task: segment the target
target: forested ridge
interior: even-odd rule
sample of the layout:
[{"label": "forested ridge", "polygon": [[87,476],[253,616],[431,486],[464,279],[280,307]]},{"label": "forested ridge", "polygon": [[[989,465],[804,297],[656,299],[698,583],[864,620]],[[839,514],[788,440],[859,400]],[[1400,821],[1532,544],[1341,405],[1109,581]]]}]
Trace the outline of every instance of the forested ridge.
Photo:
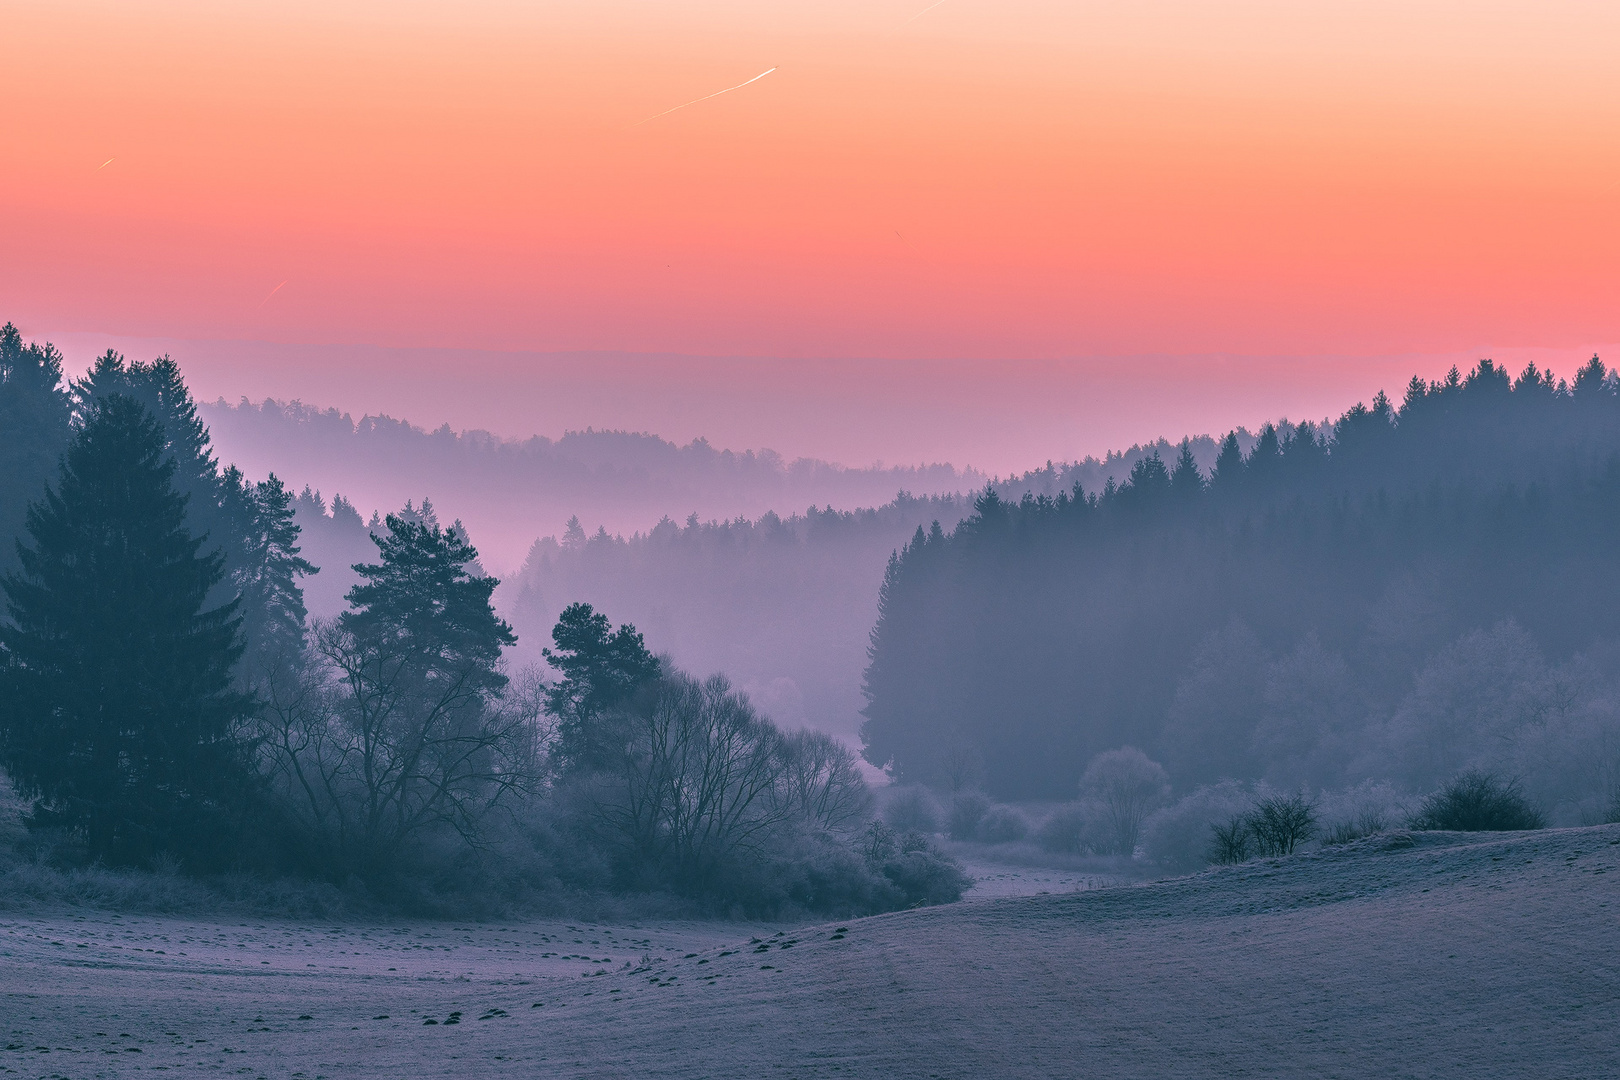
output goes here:
[{"label": "forested ridge", "polygon": [[806,458],[791,460],[769,450],[733,452],[698,438],[683,446],[647,433],[599,430],[570,431],[558,438],[507,439],[482,431],[427,430],[386,416],[360,416],[269,400],[258,403],[205,403],[198,405],[219,449],[249,472],[272,471],[373,507],[394,506],[427,494],[444,504],[454,494],[456,515],[469,523],[496,564],[515,567],[532,539],[555,531],[572,515],[627,535],[669,514],[678,519],[696,511],[703,519],[758,518],[771,509],[785,514],[815,503],[868,507],[886,501],[902,488],[921,494],[968,492],[984,485],[986,476],[947,465],[846,467]]},{"label": "forested ridge", "polygon": [[[255,483],[220,461],[177,367],[169,358],[131,363],[110,350],[81,379],[65,380],[57,351],[24,343],[10,324],[0,331],[0,416],[7,418],[5,496],[14,535],[12,565],[0,569],[0,812],[26,829],[0,835],[0,868],[26,858],[41,871],[142,867],[207,875],[302,877],[412,907],[462,910],[556,902],[558,895],[665,892],[692,904],[767,912],[880,910],[958,899],[969,880],[927,837],[899,837],[872,816],[873,798],[849,748],[822,732],[779,728],[721,673],[698,679],[649,649],[640,631],[577,602],[558,613],[541,667],[508,671],[517,636],[491,603],[496,586],[460,523],[442,527],[427,499],[365,526],[347,500],[292,495],[274,475]],[[299,509],[320,525],[327,554],[352,553],[340,612],[310,621],[302,587],[320,568],[303,556]]]},{"label": "forested ridge", "polygon": [[[1472,763],[1526,771],[1591,766],[1593,777],[1546,780],[1548,802],[1585,797],[1571,787],[1612,785],[1620,762],[1612,640],[1620,636],[1620,400],[1616,378],[1595,356],[1567,385],[1532,367],[1515,379],[1490,360],[1434,384],[1414,379],[1397,405],[1381,394],[1327,427],[1266,428],[1247,455],[1230,436],[1207,475],[1188,454],[1139,461],[1124,484],[1006,501],[990,490],[954,530],[922,529],[889,561],[865,674],[865,756],[903,779],[951,787],[980,780],[1001,798],[1071,798],[1078,775],[1096,753],[1135,744],[1164,761],[1178,790],[1225,777],[1332,786],[1376,776],[1421,789]],[[1586,750],[1547,745],[1557,725]]]}]

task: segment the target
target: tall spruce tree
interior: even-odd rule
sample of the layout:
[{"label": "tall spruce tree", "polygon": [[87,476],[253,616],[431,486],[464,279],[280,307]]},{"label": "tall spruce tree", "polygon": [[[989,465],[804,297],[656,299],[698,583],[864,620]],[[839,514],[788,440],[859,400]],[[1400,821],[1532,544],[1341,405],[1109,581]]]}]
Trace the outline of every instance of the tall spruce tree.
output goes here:
[{"label": "tall spruce tree", "polygon": [[119,863],[138,862],[162,851],[205,860],[224,858],[228,809],[244,789],[245,760],[233,735],[250,702],[232,687],[231,670],[241,651],[235,601],[209,608],[208,596],[223,574],[220,555],[200,552],[203,542],[186,528],[186,497],[174,489],[175,463],[166,450],[164,430],[136,400],[114,393],[87,406],[56,483],[26,514],[31,545],[18,545],[22,571],[4,578],[10,621],[0,629],[0,760],[21,794],[35,802],[35,821],[63,826],[82,838],[93,856]]},{"label": "tall spruce tree", "polygon": [[298,578],[318,573],[320,569],[302,557],[298,541],[301,529],[294,521],[293,495],[275,474],[256,484],[248,484],[233,465],[222,478],[231,498],[246,504],[236,513],[251,523],[232,578],[242,602],[244,653],[241,680],[251,688],[280,672],[295,668],[301,663],[307,628],[307,611]]},{"label": "tall spruce tree", "polygon": [[70,404],[63,377],[61,354],[50,345],[24,344],[18,328],[8,323],[0,331],[0,573],[16,569],[15,540],[23,532],[26,509],[30,502],[39,499],[57,467],[71,434],[69,424]]},{"label": "tall spruce tree", "polygon": [[272,668],[271,658],[292,659],[303,639],[305,612],[298,577],[313,574],[317,568],[298,556],[298,526],[292,522],[289,499],[275,478],[257,485],[248,482],[234,466],[222,470],[213,450],[210,436],[176,362],[166,355],[150,362],[130,362],[113,350],[99,356],[85,376],[71,384],[76,410],[82,415],[111,394],[128,397],[142,404],[162,427],[166,452],[176,465],[172,484],[186,499],[186,526],[202,543],[201,551],[219,553],[223,572],[209,600],[216,605],[240,597],[245,648],[243,668],[236,674],[244,686],[256,686]]},{"label": "tall spruce tree", "polygon": [[1176,461],[1170,473],[1170,488],[1182,502],[1192,501],[1204,491],[1206,484],[1192,453],[1190,440],[1185,438],[1181,441]]}]

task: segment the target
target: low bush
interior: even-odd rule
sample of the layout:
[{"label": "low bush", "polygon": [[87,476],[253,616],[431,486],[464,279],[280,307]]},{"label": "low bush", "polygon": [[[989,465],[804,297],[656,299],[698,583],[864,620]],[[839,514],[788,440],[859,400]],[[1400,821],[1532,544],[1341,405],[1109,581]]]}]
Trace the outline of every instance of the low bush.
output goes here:
[{"label": "low bush", "polygon": [[1501,778],[1492,773],[1471,770],[1461,774],[1436,792],[1427,797],[1410,822],[1413,829],[1471,831],[1516,831],[1542,829],[1547,825],[1545,815],[1524,797],[1516,780]]},{"label": "low bush", "polygon": [[890,790],[883,806],[883,819],[891,828],[901,833],[915,832],[930,835],[940,832],[943,814],[939,803],[928,789],[920,785],[910,785]]},{"label": "low bush", "polygon": [[1018,808],[1006,805],[996,805],[989,808],[978,825],[977,836],[981,842],[992,844],[1011,843],[1024,840],[1030,832],[1029,820]]},{"label": "low bush", "polygon": [[899,835],[882,821],[873,821],[862,836],[858,845],[868,867],[877,872],[893,887],[894,894],[889,903],[876,906],[874,910],[891,910],[898,907],[912,907],[955,902],[973,883],[973,879],[966,874],[956,860],[938,850],[928,838],[919,832]]},{"label": "low bush", "polygon": [[977,791],[959,792],[953,799],[948,820],[948,834],[953,841],[968,841],[976,838],[980,822],[992,805],[988,797]]},{"label": "low bush", "polygon": [[1385,832],[1389,826],[1388,820],[1375,812],[1368,812],[1352,820],[1340,821],[1324,829],[1319,838],[1322,847],[1341,846],[1371,836]]},{"label": "low bush", "polygon": [[1174,803],[1151,814],[1142,825],[1142,843],[1148,858],[1156,865],[1169,872],[1189,872],[1206,866],[1212,861],[1210,848],[1212,828],[1247,813],[1254,804],[1257,793],[1240,782],[1228,779],[1211,785],[1200,786]]},{"label": "low bush", "polygon": [[1035,831],[1035,841],[1045,852],[1066,854],[1095,854],[1108,845],[1109,824],[1101,808],[1092,803],[1078,802],[1063,805],[1054,809]]},{"label": "low bush", "polygon": [[53,906],[148,913],[213,915],[229,911],[301,919],[337,917],[355,911],[355,900],[331,885],[284,879],[264,879],[243,874],[206,879],[189,878],[170,865],[154,870],[121,868],[112,869],[97,865],[63,868],[44,862],[17,861],[0,870],[0,910],[35,910],[42,906]]},{"label": "low bush", "polygon": [[1318,833],[1315,808],[1303,794],[1286,795],[1269,794],[1258,798],[1248,810],[1210,824],[1209,862],[1216,864],[1236,864],[1255,856],[1266,857],[1292,854],[1298,845],[1311,839]]},{"label": "low bush", "polygon": [[973,883],[955,860],[931,847],[902,852],[882,865],[881,870],[884,876],[900,893],[906,908],[956,902]]},{"label": "low bush", "polygon": [[1340,845],[1383,832],[1409,820],[1414,809],[1414,800],[1400,793],[1388,781],[1367,781],[1342,791],[1322,793],[1316,804],[1317,813],[1322,825],[1319,838],[1323,846]]}]

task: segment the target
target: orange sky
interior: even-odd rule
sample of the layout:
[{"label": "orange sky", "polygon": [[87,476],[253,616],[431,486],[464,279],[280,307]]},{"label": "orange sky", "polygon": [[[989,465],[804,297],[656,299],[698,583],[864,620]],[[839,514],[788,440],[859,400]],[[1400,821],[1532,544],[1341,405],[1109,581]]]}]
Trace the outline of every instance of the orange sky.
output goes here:
[{"label": "orange sky", "polygon": [[[1611,3],[1269,2],[941,0],[733,0],[189,3],[6,0],[1,6],[0,315],[36,333],[515,351],[478,369],[486,377],[543,394],[532,352],[588,350],[816,358],[1075,360],[1151,355],[1365,356],[1371,376],[1388,355],[1543,348],[1571,354],[1620,339],[1620,6]],[[652,115],[774,68],[756,83],[653,119]],[[1281,377],[1309,390],[1318,365],[1302,359]],[[419,419],[434,422],[437,390],[415,401]]]}]

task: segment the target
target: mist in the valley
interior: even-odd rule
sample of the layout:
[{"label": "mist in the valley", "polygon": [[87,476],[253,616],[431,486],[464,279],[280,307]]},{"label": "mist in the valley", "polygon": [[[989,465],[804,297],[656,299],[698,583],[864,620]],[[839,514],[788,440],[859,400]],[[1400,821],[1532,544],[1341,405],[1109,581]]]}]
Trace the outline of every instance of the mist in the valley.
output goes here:
[{"label": "mist in the valley", "polygon": [[[514,491],[544,490],[547,498],[577,498],[559,529],[527,540],[527,556],[495,593],[495,605],[519,633],[508,659],[517,667],[538,662],[556,617],[571,603],[584,602],[631,622],[688,670],[725,672],[780,724],[822,730],[858,747],[862,708],[861,677],[885,565],[919,527],[952,526],[973,513],[975,490],[967,487],[929,495],[878,486],[917,478],[966,481],[971,470],[842,470],[814,461],[784,467],[770,455],[675,447],[653,436],[597,433],[568,435],[557,443],[502,444],[474,435],[437,434],[369,420],[362,427],[377,441],[396,440],[409,449],[396,459],[373,449],[369,489],[404,489],[411,512],[462,527],[483,552],[485,533],[467,523],[470,508],[511,535],[539,513],[526,499],[492,487],[484,469],[505,469]],[[361,509],[341,490],[328,495],[305,484],[294,501],[304,554],[324,571],[304,582],[305,602],[313,616],[336,616],[357,579],[350,567],[371,557],[370,533],[383,525],[378,508]],[[981,485],[1010,500],[1122,483],[1139,461],[1175,450],[1164,439],[1080,461],[1054,464]],[[268,428],[279,437],[257,450],[279,475],[291,476],[306,452],[304,423]],[[823,492],[843,482],[849,502],[793,509],[803,490],[794,475]],[[702,517],[698,505],[762,503],[769,507],[757,516]],[[1205,435],[1188,443],[1195,460],[1212,469],[1219,446]],[[583,447],[600,451],[590,471],[568,454]],[[646,524],[626,531],[610,527],[626,516]],[[863,489],[885,492],[871,504],[860,503]],[[1256,436],[1238,431],[1239,446],[1250,448]],[[324,423],[348,423],[333,414],[318,414]],[[220,431],[220,412],[202,408]],[[692,507],[677,517],[667,513],[671,505]],[[254,414],[284,415],[269,404]],[[617,502],[617,519],[600,509]],[[666,488],[653,481],[678,473]],[[597,491],[572,494],[591,483]]]},{"label": "mist in the valley", "polygon": [[[955,899],[972,883],[941,843],[1128,872],[1187,869],[1348,840],[1395,826],[1513,828],[1608,821],[1620,813],[1620,573],[1612,551],[1620,504],[1620,381],[1595,358],[1567,382],[1532,367],[1515,377],[1490,362],[1325,420],[1148,443],[989,481],[957,468],[849,469],[610,432],[517,443],[287,406],[197,407],[176,364],[103,355],[83,378],[69,380],[57,352],[6,329],[3,379],[8,693],[0,727],[17,821],[50,858],[137,865],[159,857],[367,884],[400,904],[533,903],[538,896],[661,894],[758,913],[875,911]],[[517,570],[493,575],[476,519],[510,536],[545,515]],[[306,480],[351,475],[412,496],[382,506]],[[171,581],[159,606],[142,599],[146,579]],[[121,761],[160,761],[151,776],[125,775]],[[252,431],[257,475],[235,464]],[[759,513],[703,516],[704,506],[761,507]],[[792,506],[808,492],[849,504]],[[318,469],[347,454],[348,475]]]},{"label": "mist in the valley", "polygon": [[[513,664],[537,663],[559,613],[579,601],[632,623],[686,670],[723,672],[777,723],[830,732],[894,778],[895,819],[947,830],[954,800],[967,818],[995,809],[990,825],[957,823],[960,836],[1037,842],[1052,851],[1120,851],[1082,776],[1099,757],[1129,747],[1164,784],[1129,842],[1153,836],[1167,860],[1202,857],[1202,833],[1268,793],[1307,790],[1341,819],[1401,820],[1425,791],[1468,771],[1512,781],[1558,823],[1610,817],[1620,788],[1620,630],[1607,603],[1607,471],[1617,446],[1613,375],[1589,363],[1568,383],[1533,368],[1515,378],[1489,362],[1441,383],[1412,382],[1399,403],[1380,397],[1333,420],[1153,443],[945,493],[899,493],[870,505],[793,511],[786,469],[770,457],[675,448],[649,436],[568,436],[555,447],[594,445],[597,482],[649,477],[648,461],[685,462],[722,500],[777,499],[764,514],[715,519],[653,499],[625,512],[656,523],[619,531],[587,508],[537,540],[495,596],[518,635]],[[367,525],[348,500],[307,491],[295,503],[314,560],[340,568],[366,554]],[[471,474],[503,444],[395,428],[437,463],[424,474],[457,476],[440,515],[485,498]],[[312,611],[336,610],[350,582],[342,569],[308,586]],[[879,485],[896,474],[798,464],[802,472]],[[506,447],[533,483],[555,459]],[[264,450],[294,461],[298,450],[266,442]],[[936,481],[975,475],[936,469]]]},{"label": "mist in the valley", "polygon": [[587,430],[512,441],[480,431],[427,430],[381,415],[352,416],[333,410],[267,400],[259,403],[205,403],[198,406],[220,454],[252,476],[274,471],[299,489],[307,484],[330,500],[338,493],[370,515],[427,497],[475,534],[488,565],[513,570],[536,538],[558,533],[571,517],[625,536],[649,528],[665,515],[680,521],[695,512],[703,521],[797,512],[811,505],[853,508],[881,505],[902,489],[921,495],[969,492],[987,480],[974,470],[946,464],[847,467],[815,459],[787,459],[767,448],[717,448],[701,438],[682,446],[648,432]]}]

